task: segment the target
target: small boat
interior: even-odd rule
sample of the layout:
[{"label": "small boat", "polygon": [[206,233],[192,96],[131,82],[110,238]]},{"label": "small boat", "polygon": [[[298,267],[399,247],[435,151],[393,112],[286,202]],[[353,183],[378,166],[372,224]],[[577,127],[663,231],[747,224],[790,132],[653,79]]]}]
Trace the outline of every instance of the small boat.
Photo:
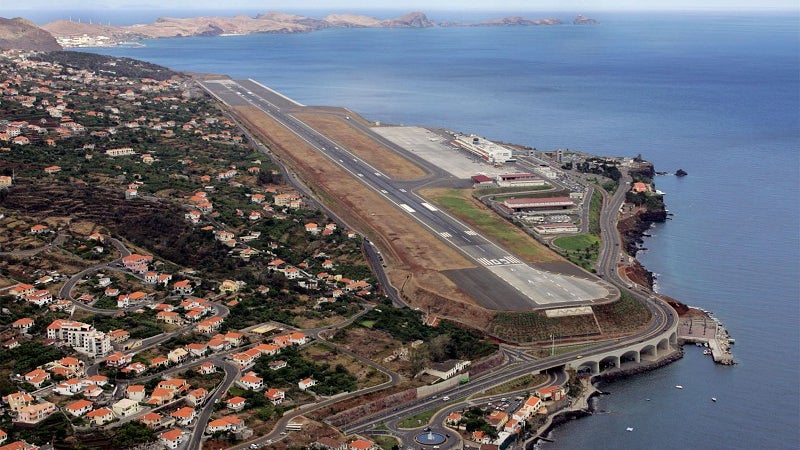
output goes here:
[{"label": "small boat", "polygon": [[683,386],[681,385],[676,385],[675,388],[679,389],[683,389]]},{"label": "small boat", "polygon": [[716,402],[717,400],[717,398],[715,397],[713,397],[711,398],[712,402]]},{"label": "small boat", "polygon": [[626,430],[627,432],[631,432],[635,429],[632,427],[627,427]]}]

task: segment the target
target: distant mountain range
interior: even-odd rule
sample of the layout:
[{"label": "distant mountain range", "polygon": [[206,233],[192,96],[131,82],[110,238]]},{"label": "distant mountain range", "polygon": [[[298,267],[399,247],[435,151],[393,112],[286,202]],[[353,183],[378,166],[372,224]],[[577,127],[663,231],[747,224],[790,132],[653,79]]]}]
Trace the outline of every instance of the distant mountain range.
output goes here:
[{"label": "distant mountain range", "polygon": [[[153,23],[122,26],[116,26],[68,21],[63,20],[47,23],[40,28],[24,19],[0,19],[0,48],[15,48],[31,50],[60,50],[59,40],[64,46],[95,45],[114,45],[122,42],[153,38],[232,35],[262,33],[293,33],[308,32],[331,28],[415,28],[469,26],[513,26],[558,25],[564,23],[558,18],[531,19],[515,16],[473,23],[459,22],[444,22],[437,24],[421,12],[413,12],[397,18],[385,19],[353,14],[333,14],[320,19],[279,12],[270,12],[252,17],[244,15],[228,17],[160,18]],[[592,24],[597,22],[579,15],[572,23],[577,24]]]}]

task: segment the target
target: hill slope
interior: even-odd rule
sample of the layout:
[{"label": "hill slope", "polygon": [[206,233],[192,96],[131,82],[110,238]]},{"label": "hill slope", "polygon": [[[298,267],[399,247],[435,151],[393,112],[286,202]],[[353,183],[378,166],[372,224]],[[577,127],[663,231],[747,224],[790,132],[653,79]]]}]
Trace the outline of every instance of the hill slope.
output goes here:
[{"label": "hill slope", "polygon": [[0,49],[15,49],[24,50],[47,51],[62,50],[62,48],[57,42],[55,38],[48,32],[28,21],[20,18],[8,19],[4,18],[0,18]]}]

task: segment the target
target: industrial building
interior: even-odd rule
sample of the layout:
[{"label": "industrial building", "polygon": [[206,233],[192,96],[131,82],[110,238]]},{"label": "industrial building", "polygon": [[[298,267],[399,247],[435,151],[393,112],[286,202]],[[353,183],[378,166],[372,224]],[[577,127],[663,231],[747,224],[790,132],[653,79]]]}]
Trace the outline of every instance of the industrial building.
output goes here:
[{"label": "industrial building", "polygon": [[496,183],[501,187],[531,186],[542,186],[546,184],[544,179],[535,174],[529,173],[512,173],[510,174],[501,174],[496,176]]},{"label": "industrial building", "polygon": [[494,164],[502,164],[506,162],[513,162],[514,160],[511,150],[488,140],[472,135],[469,136],[459,135],[454,142],[458,146],[476,155],[487,162]]},{"label": "industrial building", "polygon": [[576,205],[567,197],[553,197],[549,198],[514,198],[503,201],[503,206],[515,212],[525,211],[558,210],[573,208]]}]

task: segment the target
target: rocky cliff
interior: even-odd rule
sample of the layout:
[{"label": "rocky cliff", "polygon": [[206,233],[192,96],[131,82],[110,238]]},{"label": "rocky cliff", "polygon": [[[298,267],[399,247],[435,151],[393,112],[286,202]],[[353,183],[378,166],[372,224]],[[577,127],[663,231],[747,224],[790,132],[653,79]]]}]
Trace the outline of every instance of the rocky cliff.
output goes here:
[{"label": "rocky cliff", "polygon": [[22,18],[16,18],[12,19],[0,18],[0,49],[13,49],[39,51],[48,51],[61,50],[62,48],[51,34],[32,23]]}]

